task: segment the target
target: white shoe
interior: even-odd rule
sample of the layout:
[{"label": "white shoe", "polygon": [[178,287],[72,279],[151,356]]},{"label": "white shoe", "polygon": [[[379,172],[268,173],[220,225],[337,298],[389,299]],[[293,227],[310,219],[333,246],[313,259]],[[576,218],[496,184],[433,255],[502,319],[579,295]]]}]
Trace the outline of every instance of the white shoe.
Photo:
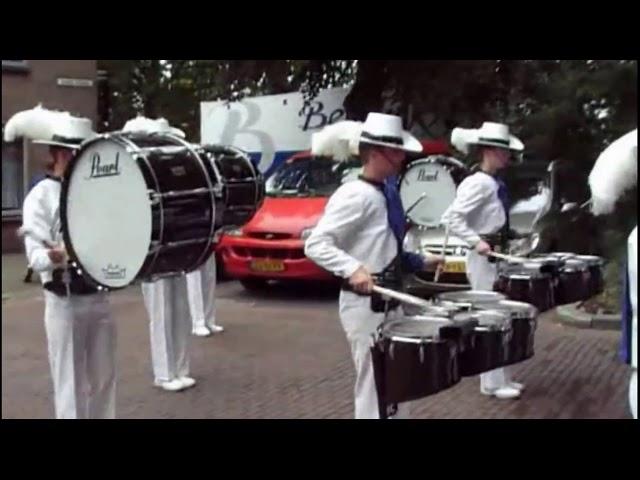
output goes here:
[{"label": "white shoe", "polygon": [[180,377],[179,380],[182,384],[184,388],[188,388],[192,387],[196,384],[196,380],[190,377],[186,376],[182,377]]},{"label": "white shoe", "polygon": [[185,387],[183,383],[180,379],[174,379],[174,380],[162,382],[155,381],[154,386],[161,388],[166,391],[176,392],[184,389]]},{"label": "white shoe", "polygon": [[206,337],[210,335],[212,335],[211,334],[210,330],[206,327],[202,326],[203,327],[197,327],[192,330],[192,334],[196,336],[202,337]]},{"label": "white shoe", "polygon": [[508,384],[509,386],[518,390],[522,392],[525,388],[525,386],[524,384],[512,381],[508,382]]},{"label": "white shoe", "polygon": [[499,388],[493,389],[485,389],[487,390],[481,388],[481,392],[483,395],[494,396],[499,399],[515,399],[520,397],[521,391],[517,389],[510,386],[504,386]]},{"label": "white shoe", "polygon": [[214,334],[218,333],[222,333],[224,331],[224,327],[223,327],[219,325],[209,325],[207,328]]}]

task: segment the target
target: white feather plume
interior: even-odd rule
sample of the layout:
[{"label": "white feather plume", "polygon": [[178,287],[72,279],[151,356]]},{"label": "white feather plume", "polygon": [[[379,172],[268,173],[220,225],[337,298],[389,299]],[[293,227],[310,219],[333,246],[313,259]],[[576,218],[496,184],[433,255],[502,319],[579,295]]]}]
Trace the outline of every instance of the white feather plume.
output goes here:
[{"label": "white feather plume", "polygon": [[329,157],[337,161],[346,161],[352,156],[358,154],[358,149],[359,141],[363,126],[362,122],[352,121],[341,121],[333,124],[329,125],[319,132],[312,135],[312,142],[311,151],[313,155]]},{"label": "white feather plume", "polygon": [[451,143],[456,149],[465,154],[469,154],[469,146],[477,141],[478,133],[477,129],[466,129],[457,127],[452,130],[451,136]]},{"label": "white feather plume", "polygon": [[637,184],[637,128],[615,141],[600,154],[589,176],[589,184],[592,196],[592,212],[596,215],[607,214],[613,211],[616,202],[624,192]]},{"label": "white feather plume", "polygon": [[122,130],[124,132],[162,133],[168,133],[184,138],[186,137],[185,133],[181,130],[170,126],[167,120],[163,118],[159,118],[154,120],[143,116],[139,116],[126,122]]},{"label": "white feather plume", "polygon": [[39,105],[32,109],[20,112],[11,117],[5,126],[4,135],[5,142],[12,142],[19,138],[25,137],[34,140],[51,140],[54,134],[57,126],[68,122],[73,117],[67,112],[54,111],[43,108]]},{"label": "white feather plume", "polygon": [[72,116],[69,112],[55,111],[43,108],[40,104],[32,109],[20,112],[11,117],[5,126],[4,139],[7,142],[11,142],[21,138],[27,138],[36,141],[43,141],[48,142],[52,140],[54,135],[70,139],[75,138],[86,139],[91,137],[96,134],[92,129],[92,124],[91,119]]}]

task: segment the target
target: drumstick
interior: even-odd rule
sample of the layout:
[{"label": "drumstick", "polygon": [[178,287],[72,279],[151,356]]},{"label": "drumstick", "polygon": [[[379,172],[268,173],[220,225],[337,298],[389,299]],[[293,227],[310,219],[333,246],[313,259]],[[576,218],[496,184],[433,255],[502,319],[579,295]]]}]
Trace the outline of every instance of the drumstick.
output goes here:
[{"label": "drumstick", "polygon": [[426,198],[427,194],[427,192],[424,192],[407,210],[405,213],[405,216],[408,216],[411,211],[420,203]]},{"label": "drumstick", "polygon": [[[446,263],[446,249],[448,244],[449,234],[449,223],[447,223],[445,229],[445,236],[443,244],[442,253],[443,258],[444,256],[444,263]],[[440,275],[444,267],[442,264],[438,264],[435,274],[434,279],[434,283],[438,283]]]},{"label": "drumstick", "polygon": [[373,287],[373,291],[382,295],[390,297],[395,299],[401,302],[405,303],[419,307],[428,307],[432,305],[425,300],[421,298],[408,294],[399,292],[386,288],[375,285]]},{"label": "drumstick", "polygon": [[495,252],[491,251],[486,254],[489,256],[491,256],[505,260],[515,263],[525,263],[529,261],[530,261],[530,259],[514,256],[502,254]]}]

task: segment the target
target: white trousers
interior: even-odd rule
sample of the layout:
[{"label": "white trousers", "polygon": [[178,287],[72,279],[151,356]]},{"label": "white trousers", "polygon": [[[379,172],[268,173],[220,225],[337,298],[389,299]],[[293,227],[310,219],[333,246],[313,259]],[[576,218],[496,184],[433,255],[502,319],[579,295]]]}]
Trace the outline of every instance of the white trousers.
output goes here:
[{"label": "white trousers", "polygon": [[634,419],[637,419],[637,398],[638,394],[637,375],[637,369],[633,368],[630,380],[629,387],[629,399],[631,412]]},{"label": "white trousers", "polygon": [[189,358],[188,345],[191,323],[189,317],[189,310],[187,298],[187,288],[184,276],[161,279],[153,282],[142,282],[142,289],[144,300],[150,319],[150,329],[151,351],[154,379],[156,383],[171,381],[172,380],[189,375]]},{"label": "white trousers", "polygon": [[55,412],[57,419],[115,419],[116,370],[115,362],[116,328],[111,315],[107,295],[103,293],[82,296],[60,297],[48,291],[44,291],[45,301],[45,327],[47,340],[49,361],[53,381]]},{"label": "white trousers", "polygon": [[188,299],[193,329],[200,327],[212,327],[216,325],[215,314],[216,314],[215,301],[216,273],[216,265],[215,254],[213,254],[200,268],[186,275],[188,294]]},{"label": "white trousers", "polygon": [[[356,379],[354,390],[355,419],[380,419],[377,391],[376,388],[370,349],[373,343],[372,336],[384,319],[384,314],[376,314],[370,310],[370,298],[356,295],[350,292],[341,291],[339,303],[339,314],[342,325],[350,345],[352,357],[356,372]],[[398,411],[394,419],[409,418],[410,414],[409,402],[398,405]]]},{"label": "white trousers", "polygon": [[[472,290],[493,291],[495,281],[497,277],[497,271],[496,264],[488,261],[486,256],[481,255],[470,249],[467,255],[467,274]],[[511,380],[511,369],[507,367],[503,367],[480,374],[480,384],[481,390],[487,391],[496,389],[508,385]]]}]

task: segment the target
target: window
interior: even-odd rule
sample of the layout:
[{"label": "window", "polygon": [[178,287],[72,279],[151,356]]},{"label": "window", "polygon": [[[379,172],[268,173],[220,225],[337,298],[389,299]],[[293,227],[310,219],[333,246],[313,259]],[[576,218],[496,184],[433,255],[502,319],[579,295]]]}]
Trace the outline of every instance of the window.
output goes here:
[{"label": "window", "polygon": [[335,162],[329,159],[311,156],[296,159],[282,164],[266,182],[266,195],[276,197],[298,196],[317,197],[330,196],[341,184],[350,179],[360,171],[361,163],[359,159],[355,157],[346,162]]},{"label": "window", "polygon": [[15,142],[8,143],[3,140],[2,145],[2,208],[3,214],[12,211],[17,211],[21,209],[24,198],[23,175],[23,160],[24,156],[23,141],[19,140]]},{"label": "window", "polygon": [[29,70],[27,60],[2,60],[2,71],[10,71],[25,72]]}]

